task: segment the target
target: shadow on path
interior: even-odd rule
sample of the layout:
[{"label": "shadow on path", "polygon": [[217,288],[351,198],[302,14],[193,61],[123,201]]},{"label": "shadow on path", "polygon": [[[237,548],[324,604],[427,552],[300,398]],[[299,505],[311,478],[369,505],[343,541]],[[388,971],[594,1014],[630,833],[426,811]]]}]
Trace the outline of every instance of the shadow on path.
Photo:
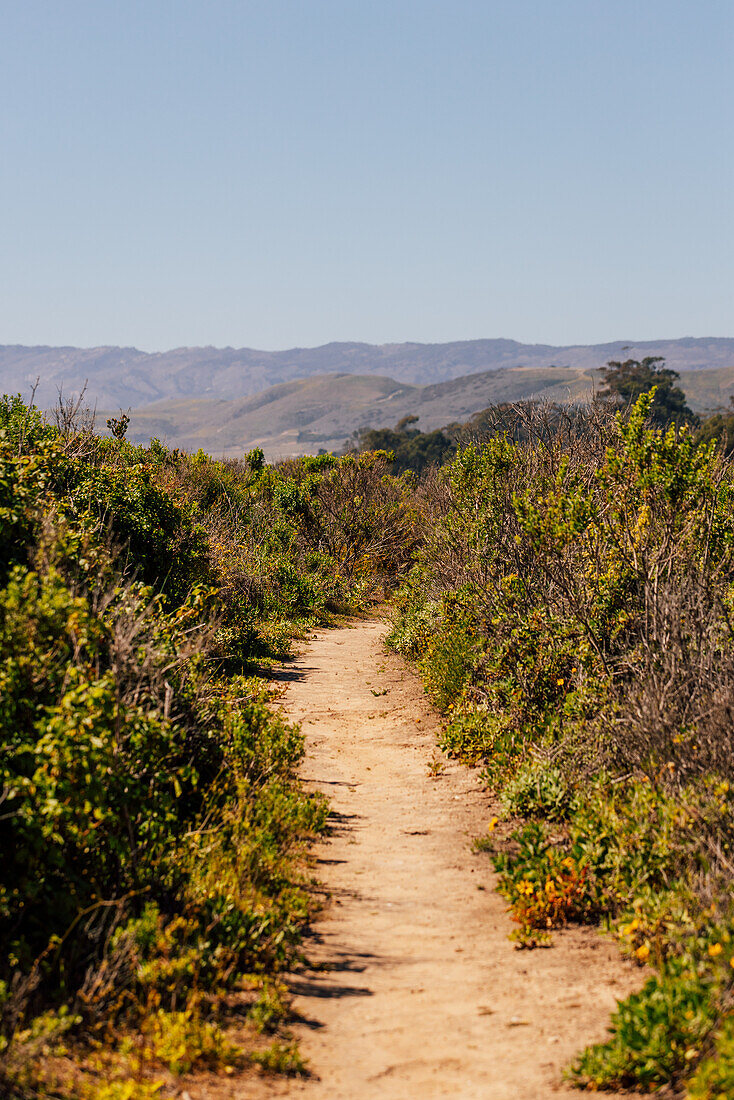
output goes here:
[{"label": "shadow on path", "polygon": [[301,682],[307,679],[311,673],[318,672],[318,668],[302,665],[296,668],[281,666],[270,672],[268,678],[272,681],[286,683]]}]

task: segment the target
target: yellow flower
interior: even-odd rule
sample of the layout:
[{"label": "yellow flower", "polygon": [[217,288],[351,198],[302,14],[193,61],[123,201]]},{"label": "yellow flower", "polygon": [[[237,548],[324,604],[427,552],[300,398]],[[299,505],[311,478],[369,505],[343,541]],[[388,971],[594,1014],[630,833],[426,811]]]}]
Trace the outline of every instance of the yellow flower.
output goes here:
[{"label": "yellow flower", "polygon": [[721,943],[716,943],[708,946],[708,953],[710,957],[715,957],[722,953],[723,949]]},{"label": "yellow flower", "polygon": [[650,952],[650,946],[646,943],[640,946],[635,952],[636,956],[639,960],[644,962],[649,956]]},{"label": "yellow flower", "polygon": [[558,678],[560,679],[557,679],[557,685],[559,686],[563,686],[565,682],[566,681],[562,678]]},{"label": "yellow flower", "polygon": [[488,825],[488,831],[491,832],[493,831],[498,823],[499,819],[497,816],[493,816],[490,821]]}]

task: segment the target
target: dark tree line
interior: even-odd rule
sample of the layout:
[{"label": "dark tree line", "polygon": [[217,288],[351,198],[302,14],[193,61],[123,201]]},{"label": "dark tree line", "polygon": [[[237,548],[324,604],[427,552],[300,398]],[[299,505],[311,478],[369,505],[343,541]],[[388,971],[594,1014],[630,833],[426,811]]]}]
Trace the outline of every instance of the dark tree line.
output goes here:
[{"label": "dark tree line", "polygon": [[397,475],[410,471],[420,475],[428,467],[441,465],[453,457],[456,450],[454,441],[442,429],[424,433],[412,426],[418,422],[418,416],[407,416],[400,420],[394,429],[365,429],[357,433],[356,450],[360,451],[373,450],[384,450],[392,453],[393,457],[391,472]]}]

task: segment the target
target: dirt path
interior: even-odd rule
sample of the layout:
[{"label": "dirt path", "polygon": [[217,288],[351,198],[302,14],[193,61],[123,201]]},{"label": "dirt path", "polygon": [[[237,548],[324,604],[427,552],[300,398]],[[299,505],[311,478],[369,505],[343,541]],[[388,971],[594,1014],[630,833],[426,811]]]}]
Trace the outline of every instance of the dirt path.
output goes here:
[{"label": "dirt path", "polygon": [[333,834],[317,846],[315,872],[331,895],[305,946],[312,969],[294,977],[295,1007],[303,1021],[296,1030],[314,1078],[273,1084],[272,1095],[331,1100],[455,1098],[466,1100],[544,1100],[566,1090],[561,1083],[561,1068],[585,1043],[603,1038],[614,1001],[640,984],[640,974],[621,961],[615,948],[590,930],[572,930],[556,936],[552,950],[516,951],[507,938],[511,925],[502,899],[492,890],[494,876],[488,856],[471,852],[470,839],[486,831],[492,808],[474,772],[447,761],[437,777],[429,775],[438,719],[415,676],[400,659],[383,651],[384,623],[363,620],[350,627],[319,633],[286,672],[285,708],[291,717],[302,722],[308,747],[304,775],[310,784],[326,792],[332,804]]}]

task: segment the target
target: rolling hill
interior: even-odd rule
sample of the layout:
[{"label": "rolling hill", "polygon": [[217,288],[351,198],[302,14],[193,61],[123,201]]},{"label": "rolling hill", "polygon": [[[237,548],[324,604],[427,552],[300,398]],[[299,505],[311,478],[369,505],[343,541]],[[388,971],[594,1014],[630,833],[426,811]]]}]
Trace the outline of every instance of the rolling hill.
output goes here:
[{"label": "rolling hill", "polygon": [[46,408],[56,403],[59,387],[67,394],[77,394],[87,382],[86,399],[101,408],[138,408],[162,401],[241,398],[262,392],[272,386],[324,374],[348,374],[385,377],[413,386],[426,386],[493,370],[521,367],[539,369],[554,365],[584,372],[599,368],[610,358],[664,355],[669,366],[680,371],[734,367],[734,338],[685,338],[639,342],[621,340],[605,344],[564,346],[530,345],[503,339],[462,341],[442,344],[401,343],[397,344],[333,343],[310,349],[298,348],[276,352],[242,348],[180,348],[164,352],[147,353],[135,348],[105,347],[96,348],[0,346],[0,391],[28,394],[38,378],[37,403]]},{"label": "rolling hill", "polygon": [[[203,449],[217,456],[236,457],[259,445],[269,459],[340,448],[358,428],[392,426],[405,415],[418,415],[418,426],[425,431],[466,419],[489,404],[535,397],[562,402],[588,399],[599,381],[595,371],[560,367],[538,368],[500,368],[425,386],[410,385],[385,376],[368,376],[343,373],[326,374],[270,387],[256,396],[228,400],[195,399],[159,402],[132,411],[129,439],[145,443],[152,435],[185,450]],[[734,367],[726,369],[681,372],[681,382],[695,410],[725,404],[734,388]]]}]

